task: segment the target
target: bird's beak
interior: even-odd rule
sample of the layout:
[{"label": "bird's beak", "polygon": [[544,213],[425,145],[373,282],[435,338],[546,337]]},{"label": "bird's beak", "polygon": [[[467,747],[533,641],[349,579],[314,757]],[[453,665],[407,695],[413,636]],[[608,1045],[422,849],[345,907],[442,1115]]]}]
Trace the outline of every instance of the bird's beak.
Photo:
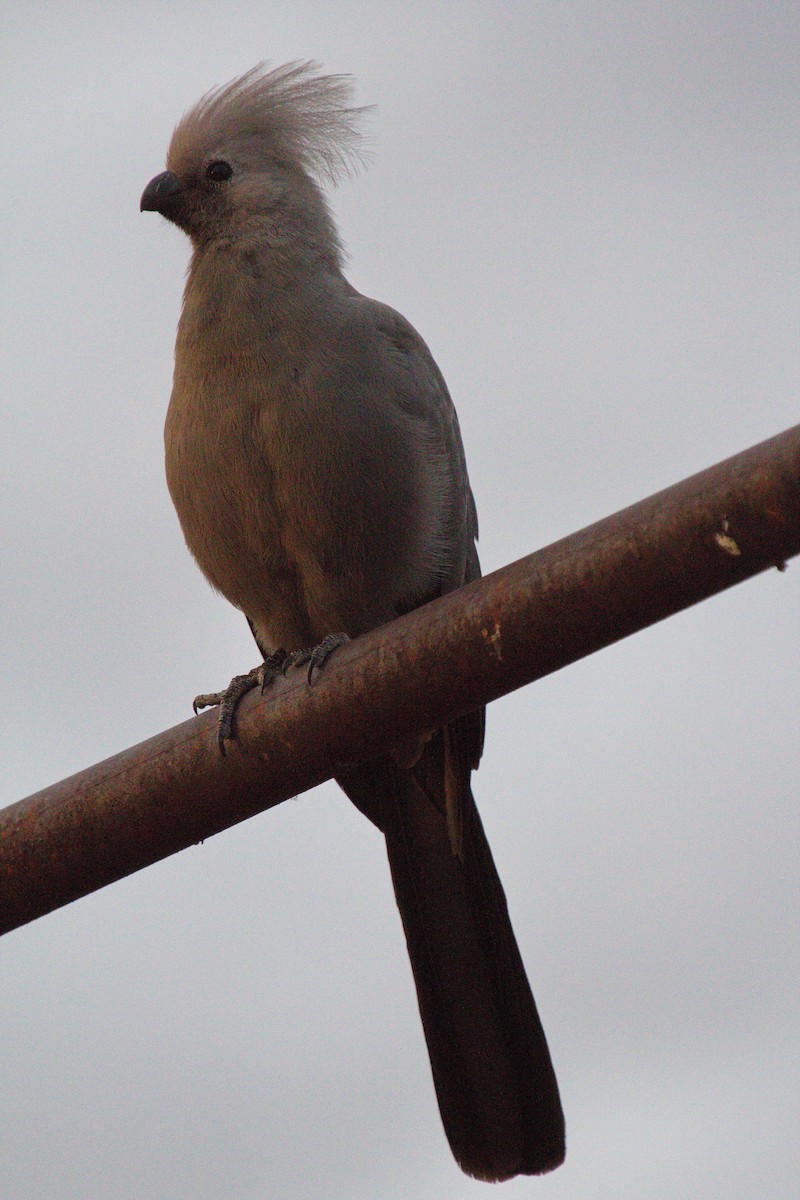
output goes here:
[{"label": "bird's beak", "polygon": [[171,171],[164,171],[152,179],[147,185],[142,194],[140,202],[140,211],[155,211],[169,218],[173,218],[180,199],[185,190],[184,184]]}]

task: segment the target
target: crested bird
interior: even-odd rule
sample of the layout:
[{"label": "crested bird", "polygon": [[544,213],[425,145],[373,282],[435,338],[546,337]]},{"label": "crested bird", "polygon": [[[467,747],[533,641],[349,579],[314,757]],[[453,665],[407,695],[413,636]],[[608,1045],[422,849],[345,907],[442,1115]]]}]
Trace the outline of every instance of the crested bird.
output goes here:
[{"label": "crested bird", "polygon": [[[477,520],[456,413],[443,378],[421,335],[395,310],[356,291],[343,274],[343,247],[322,186],[359,165],[362,109],[353,105],[349,77],[323,74],[315,63],[292,63],[269,70],[263,64],[206,95],[177,123],[165,167],[144,189],[140,209],[158,212],[190,236],[192,251],[177,334],[173,387],[165,425],[166,477],[187,545],[209,583],[245,614],[264,662],[220,693],[200,695],[195,706],[220,703],[219,745],[234,736],[235,707],[243,693],[295,663],[319,669],[336,646],[479,577]],[[441,1116],[455,1159],[473,1177],[491,1181],[552,1170],[565,1158],[564,1119],[551,1058],[469,782],[484,747],[484,711],[479,709],[336,778],[344,791],[385,837],[391,874],[408,948]]]}]

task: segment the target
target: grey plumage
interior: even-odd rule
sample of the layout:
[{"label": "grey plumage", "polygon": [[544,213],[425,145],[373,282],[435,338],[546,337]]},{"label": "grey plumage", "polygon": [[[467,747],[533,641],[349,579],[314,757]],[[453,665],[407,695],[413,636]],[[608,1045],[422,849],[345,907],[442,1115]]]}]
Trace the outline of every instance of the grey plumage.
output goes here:
[{"label": "grey plumage", "polygon": [[[477,522],[457,419],[446,385],[425,343],[401,315],[354,290],[342,275],[342,246],[318,180],[333,180],[359,162],[359,109],[352,106],[347,78],[319,75],[314,64],[290,64],[268,72],[260,67],[204,97],[178,124],[168,151],[167,171],[147,185],[141,207],[159,211],[186,231],[194,244],[177,337],[174,383],[165,429],[167,479],[188,546],[210,583],[247,616],[262,654],[311,646],[335,631],[354,637],[480,574],[476,552]],[[338,781],[386,837],[395,888],[407,938],[443,1121],[454,1152],[464,1169],[483,1179],[549,1170],[563,1159],[563,1119],[549,1055],[468,782],[483,749],[483,712],[478,712]]]}]

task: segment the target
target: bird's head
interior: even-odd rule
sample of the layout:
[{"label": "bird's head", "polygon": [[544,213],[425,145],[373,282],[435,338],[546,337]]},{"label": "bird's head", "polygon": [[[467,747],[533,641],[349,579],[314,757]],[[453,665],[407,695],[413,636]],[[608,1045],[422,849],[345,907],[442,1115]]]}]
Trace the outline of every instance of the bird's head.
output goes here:
[{"label": "bird's head", "polygon": [[141,211],[156,211],[183,229],[197,246],[210,243],[287,248],[295,244],[329,252],[338,261],[339,245],[335,227],[318,184],[324,180],[334,183],[361,162],[359,124],[365,110],[351,105],[351,85],[347,76],[321,76],[315,63],[292,63],[267,71],[261,64],[230,83],[205,95],[181,120],[173,133],[167,157],[167,169],[149,182],[141,197]]}]

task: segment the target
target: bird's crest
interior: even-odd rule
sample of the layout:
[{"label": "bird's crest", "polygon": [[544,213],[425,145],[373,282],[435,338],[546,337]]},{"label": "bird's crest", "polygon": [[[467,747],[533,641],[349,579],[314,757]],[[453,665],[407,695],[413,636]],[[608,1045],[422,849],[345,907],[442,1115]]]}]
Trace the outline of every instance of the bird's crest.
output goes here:
[{"label": "bird's crest", "polygon": [[291,62],[267,71],[263,62],[232,81],[207,93],[179,122],[173,134],[167,159],[170,168],[196,153],[198,149],[247,142],[259,148],[276,161],[299,168],[311,176],[334,183],[364,163],[363,135],[359,126],[367,108],[352,105],[352,81],[347,75],[320,75],[318,62]]}]

